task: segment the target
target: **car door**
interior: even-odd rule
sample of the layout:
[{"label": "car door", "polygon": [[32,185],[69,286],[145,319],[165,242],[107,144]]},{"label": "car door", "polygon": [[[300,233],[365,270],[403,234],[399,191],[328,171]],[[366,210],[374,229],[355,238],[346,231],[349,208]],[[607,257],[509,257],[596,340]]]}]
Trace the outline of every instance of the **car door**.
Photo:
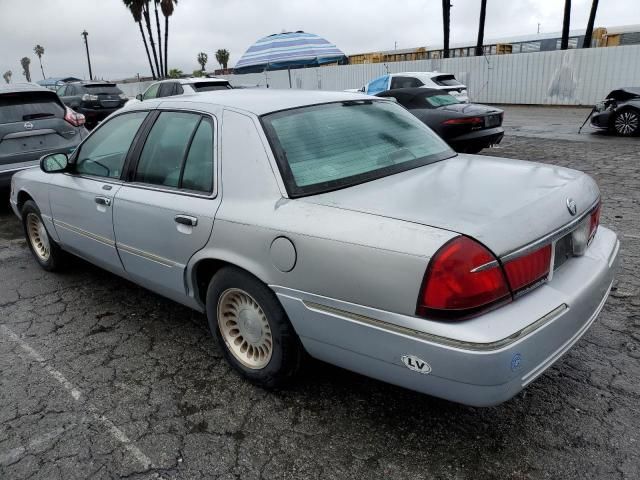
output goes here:
[{"label": "car door", "polygon": [[215,180],[215,143],[216,122],[212,116],[192,112],[174,111],[156,111],[153,125],[145,139],[136,148],[139,152],[129,174],[129,181],[117,191],[114,206],[114,226],[117,248],[128,276],[139,284],[177,301],[186,302],[185,268],[190,258],[206,245],[212,230],[215,214],[220,203]]},{"label": "car door", "polygon": [[121,114],[102,124],[79,148],[71,158],[72,169],[70,173],[52,175],[49,187],[49,198],[53,221],[61,245],[66,249],[110,271],[121,273],[123,268],[115,247],[115,238],[113,228],[113,204],[115,195],[122,184],[121,178],[127,156],[136,135],[149,112],[138,111]]}]

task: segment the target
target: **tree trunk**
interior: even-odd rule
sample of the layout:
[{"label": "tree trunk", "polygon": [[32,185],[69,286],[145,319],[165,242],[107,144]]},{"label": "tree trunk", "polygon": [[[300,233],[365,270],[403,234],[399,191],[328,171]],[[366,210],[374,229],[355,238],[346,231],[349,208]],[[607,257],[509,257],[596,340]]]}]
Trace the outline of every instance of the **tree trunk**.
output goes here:
[{"label": "tree trunk", "polygon": [[169,18],[165,16],[165,41],[164,50],[165,48],[164,55],[164,59],[165,77],[168,76],[168,38],[169,32]]},{"label": "tree trunk", "polygon": [[484,39],[485,22],[486,12],[486,6],[487,0],[481,0],[481,5],[479,21],[479,25],[475,56],[482,56],[484,53],[483,47]]},{"label": "tree trunk", "polygon": [[43,75],[43,79],[47,79],[46,78],[43,68],[40,56],[39,59],[39,61],[41,69],[42,75]]},{"label": "tree trunk", "polygon": [[450,0],[442,0],[443,24],[443,58],[449,58],[449,47],[450,25],[450,11],[451,5]]},{"label": "tree trunk", "polygon": [[596,14],[597,13],[598,3],[599,0],[593,0],[587,27],[583,43],[583,48],[590,48],[591,46],[593,32]]},{"label": "tree trunk", "polygon": [[145,48],[149,63],[153,80],[157,79],[154,69],[147,43],[143,28],[141,22],[136,22],[138,23]]},{"label": "tree trunk", "polygon": [[564,16],[563,21],[563,26],[561,42],[561,50],[567,50],[568,48],[570,24],[571,4],[571,0],[565,0]]},{"label": "tree trunk", "polygon": [[154,0],[155,14],[156,24],[158,36],[159,63],[160,69],[160,76],[161,78],[165,76],[164,73],[165,70],[163,66],[162,41],[160,24],[157,4]]},{"label": "tree trunk", "polygon": [[154,63],[156,68],[156,72],[160,72],[159,73],[158,77],[161,77],[161,74],[158,61],[156,48],[155,47],[155,43],[153,37],[150,20],[150,17],[147,4],[143,9],[143,15],[147,29],[148,34],[154,59]]}]

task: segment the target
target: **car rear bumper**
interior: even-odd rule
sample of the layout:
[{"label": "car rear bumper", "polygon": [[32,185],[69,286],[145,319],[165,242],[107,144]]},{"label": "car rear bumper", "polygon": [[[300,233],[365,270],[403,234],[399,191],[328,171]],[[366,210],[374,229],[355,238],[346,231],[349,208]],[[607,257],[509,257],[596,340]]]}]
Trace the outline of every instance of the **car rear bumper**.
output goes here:
[{"label": "car rear bumper", "polygon": [[[335,300],[303,293],[281,287],[273,287],[309,354],[314,357],[365,375],[423,393],[474,406],[492,406],[510,399],[539,376],[565,353],[588,329],[595,320],[607,298],[613,281],[619,246],[616,234],[602,227],[585,255],[572,259],[555,272],[553,280],[508,305],[471,320],[484,326],[486,332],[491,332],[492,322],[503,322],[513,318],[527,318],[527,326],[505,338],[479,342],[458,338],[447,338],[403,327],[402,315],[380,311]],[[431,367],[423,373],[409,369],[403,361],[406,356],[421,359]]]},{"label": "car rear bumper", "polygon": [[479,130],[452,138],[446,138],[445,140],[455,149],[464,151],[465,148],[482,147],[487,147],[493,145],[499,144],[502,140],[504,136],[504,129],[501,127],[496,127],[492,128]]}]

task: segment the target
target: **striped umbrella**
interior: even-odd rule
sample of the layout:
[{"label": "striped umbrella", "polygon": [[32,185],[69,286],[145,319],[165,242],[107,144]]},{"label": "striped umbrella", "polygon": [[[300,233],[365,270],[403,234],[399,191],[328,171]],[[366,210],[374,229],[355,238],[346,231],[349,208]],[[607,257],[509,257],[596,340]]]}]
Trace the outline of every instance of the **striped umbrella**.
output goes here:
[{"label": "striped umbrella", "polygon": [[329,63],[346,63],[346,55],[334,45],[323,38],[313,34],[298,31],[271,35],[260,39],[247,50],[234,67],[235,73],[247,73],[293,68],[311,67]]}]

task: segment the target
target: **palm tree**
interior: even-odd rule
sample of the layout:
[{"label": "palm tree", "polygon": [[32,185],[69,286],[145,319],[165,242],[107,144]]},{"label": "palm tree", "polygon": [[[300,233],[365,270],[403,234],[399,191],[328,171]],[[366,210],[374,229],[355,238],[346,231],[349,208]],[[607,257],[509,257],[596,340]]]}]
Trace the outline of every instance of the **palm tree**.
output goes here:
[{"label": "palm tree", "polygon": [[133,17],[135,22],[138,24],[148,59],[153,79],[155,80],[157,77],[154,69],[143,28],[141,23],[142,17],[142,0],[123,0],[123,2],[130,11]]},{"label": "palm tree", "polygon": [[572,0],[565,0],[564,14],[562,35],[561,42],[561,50],[567,50],[568,48],[569,33],[570,27],[571,2]]},{"label": "palm tree", "polygon": [[197,62],[201,65],[201,69],[204,73],[205,69],[205,66],[208,60],[208,55],[204,52],[200,52],[197,56]]},{"label": "palm tree", "polygon": [[158,7],[160,0],[153,0],[154,4],[155,15],[157,32],[158,36],[159,63],[161,75],[159,76],[164,77],[165,70],[163,66],[163,57],[162,42],[162,38],[159,18]]},{"label": "palm tree", "polygon": [[27,57],[23,57],[20,61],[21,65],[23,69],[23,74],[28,82],[31,82],[30,68],[30,64],[31,60]]},{"label": "palm tree", "polygon": [[155,44],[152,32],[151,25],[149,10],[149,4],[150,0],[141,0],[142,6],[142,15],[144,19],[148,34],[154,59],[154,62],[159,79],[163,77],[163,76],[159,66]]},{"label": "palm tree", "polygon": [[169,17],[173,14],[174,10],[174,6],[177,5],[178,0],[160,0],[161,9],[163,14],[165,18],[165,47],[164,58],[165,76],[169,75],[168,74],[168,43],[169,21]]},{"label": "palm tree", "polygon": [[598,5],[599,0],[593,0],[592,3],[590,14],[584,39],[583,44],[583,48],[590,48],[591,46],[593,31]]},{"label": "palm tree", "polygon": [[38,56],[40,64],[42,74],[44,79],[46,78],[45,75],[43,68],[41,58],[43,54],[44,56],[45,51],[44,47],[43,47],[39,44],[34,47],[34,53]]},{"label": "palm tree", "polygon": [[222,69],[226,70],[227,68],[228,63],[230,55],[230,53],[225,49],[221,49],[217,50],[215,55],[217,61],[220,65]]},{"label": "palm tree", "polygon": [[443,22],[443,58],[449,58],[449,48],[450,26],[450,13],[451,5],[450,0],[442,0]]},{"label": "palm tree", "polygon": [[10,83],[11,82],[12,72],[10,69],[3,74],[3,77],[6,83]]},{"label": "palm tree", "polygon": [[481,4],[479,21],[479,25],[477,42],[475,56],[482,56],[484,53],[483,47],[484,39],[485,20],[486,14],[486,6],[487,0],[481,0]]},{"label": "palm tree", "polygon": [[169,70],[168,75],[171,78],[180,78],[183,74],[183,73],[180,69],[174,68]]}]

